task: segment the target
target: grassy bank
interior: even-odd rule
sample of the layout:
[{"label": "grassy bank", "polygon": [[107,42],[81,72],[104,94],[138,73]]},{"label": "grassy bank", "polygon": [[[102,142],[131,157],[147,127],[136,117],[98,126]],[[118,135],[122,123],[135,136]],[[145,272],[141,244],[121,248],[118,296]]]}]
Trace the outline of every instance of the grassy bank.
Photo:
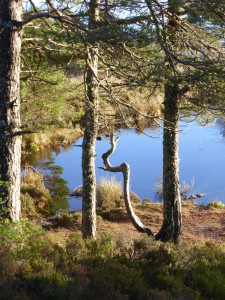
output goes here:
[{"label": "grassy bank", "polygon": [[35,153],[40,152],[46,149],[46,148],[50,149],[54,149],[59,147],[61,146],[65,147],[65,148],[69,146],[77,139],[82,136],[82,132],[79,126],[78,126],[74,128],[54,128],[50,130],[46,130],[41,132],[29,134],[27,134],[23,136],[22,145],[22,153],[25,155],[31,153]]}]

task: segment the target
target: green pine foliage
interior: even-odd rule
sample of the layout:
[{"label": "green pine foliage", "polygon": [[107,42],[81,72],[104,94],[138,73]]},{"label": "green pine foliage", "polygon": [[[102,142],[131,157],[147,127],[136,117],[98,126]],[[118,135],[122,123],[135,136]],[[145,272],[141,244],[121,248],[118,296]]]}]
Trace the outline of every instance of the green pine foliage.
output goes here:
[{"label": "green pine foliage", "polygon": [[[49,26],[42,26],[44,25],[41,21],[36,21],[25,28],[23,43],[22,56],[21,85],[21,107],[22,123],[24,127],[37,131],[54,127],[66,128],[73,127],[82,118],[84,111],[82,102],[84,97],[83,82],[83,69],[82,62],[77,51],[78,46],[71,45],[71,38],[76,42],[76,37],[67,31],[63,33],[58,23],[49,20]],[[76,57],[76,59],[71,58]]]}]

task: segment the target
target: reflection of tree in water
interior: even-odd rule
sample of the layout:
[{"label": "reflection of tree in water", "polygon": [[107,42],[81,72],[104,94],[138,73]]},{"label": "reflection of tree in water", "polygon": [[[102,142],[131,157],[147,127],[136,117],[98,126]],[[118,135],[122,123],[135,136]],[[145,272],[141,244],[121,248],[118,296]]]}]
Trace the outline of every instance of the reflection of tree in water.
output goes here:
[{"label": "reflection of tree in water", "polygon": [[50,192],[51,196],[51,200],[49,204],[49,208],[51,212],[55,212],[61,210],[68,210],[69,207],[68,198],[70,191],[70,190],[67,185],[69,183],[61,177],[63,170],[63,168],[54,164],[55,162],[53,158],[52,159],[46,162],[44,168],[44,183],[46,187]]},{"label": "reflection of tree in water", "polygon": [[51,147],[45,148],[40,150],[36,152],[26,152],[26,150],[25,148],[22,154],[22,160],[21,162],[22,166],[29,165],[40,165],[40,162],[47,159],[52,160],[52,155],[53,151],[57,155],[61,153],[62,149],[67,150],[72,148],[73,143],[68,143],[70,144],[60,145],[51,145]]},{"label": "reflection of tree in water", "polygon": [[225,119],[222,117],[218,117],[216,121],[216,123],[220,129],[220,132],[223,137],[225,137]]},{"label": "reflection of tree in water", "polygon": [[23,168],[27,165],[39,166],[37,165],[39,165],[41,161],[48,159],[52,159],[52,149],[48,149],[48,148],[36,153],[23,153],[22,155],[22,159],[21,164]]},{"label": "reflection of tree in water", "polygon": [[61,177],[63,171],[62,167],[55,165],[55,160],[52,156],[52,151],[48,156],[41,159],[37,160],[37,158],[35,155],[35,159],[29,162],[36,162],[30,168],[34,170],[34,172],[39,172],[43,174],[44,185],[48,190],[50,194],[50,198],[47,204],[47,212],[50,214],[54,213],[60,210],[68,210],[69,207],[68,198],[70,190],[67,185],[69,183]]}]

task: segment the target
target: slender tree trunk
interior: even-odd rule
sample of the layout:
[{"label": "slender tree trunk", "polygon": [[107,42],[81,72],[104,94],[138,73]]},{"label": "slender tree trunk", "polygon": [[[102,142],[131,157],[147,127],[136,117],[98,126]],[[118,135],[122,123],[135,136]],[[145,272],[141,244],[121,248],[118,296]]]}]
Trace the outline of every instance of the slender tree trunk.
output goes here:
[{"label": "slender tree trunk", "polygon": [[[89,44],[86,48],[87,53],[86,64],[85,84],[86,92],[86,126],[84,134],[82,149],[82,163],[83,185],[82,219],[82,232],[83,238],[92,237],[96,237],[96,188],[95,165],[95,145],[98,129],[98,82],[97,78],[98,74],[98,46]],[[99,19],[99,0],[91,0],[89,3],[89,28],[93,30],[97,27],[97,22]]]},{"label": "slender tree trunk", "polygon": [[0,0],[0,22],[2,26],[0,28],[0,204],[1,216],[6,216],[15,221],[20,220],[20,171],[21,149],[21,136],[14,134],[19,131],[20,125],[20,56],[22,35],[20,30],[13,25],[13,20],[21,21],[22,11],[22,2],[19,0]]},{"label": "slender tree trunk", "polygon": [[[178,242],[180,238],[182,230],[182,220],[181,201],[179,179],[179,157],[178,152],[179,106],[179,90],[177,80],[174,71],[175,65],[169,54],[166,54],[165,65],[168,78],[166,79],[165,86],[164,113],[164,120],[163,147],[163,198],[164,202],[163,213],[164,217],[163,224],[161,229],[155,238],[165,242]],[[176,30],[176,25],[172,19],[168,21],[168,39],[171,45],[176,46],[176,38],[175,34]],[[170,13],[177,13],[179,9],[177,0],[168,0],[168,9]]]}]

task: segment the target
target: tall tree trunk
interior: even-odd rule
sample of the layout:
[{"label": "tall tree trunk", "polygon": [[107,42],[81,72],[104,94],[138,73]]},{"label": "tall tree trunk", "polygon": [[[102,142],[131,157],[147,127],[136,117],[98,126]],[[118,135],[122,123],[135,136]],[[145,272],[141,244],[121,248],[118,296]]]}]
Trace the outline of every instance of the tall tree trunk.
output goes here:
[{"label": "tall tree trunk", "polygon": [[0,22],[2,26],[0,28],[0,204],[1,216],[6,216],[15,221],[20,220],[20,171],[21,149],[21,137],[15,133],[20,129],[20,60],[21,42],[22,38],[21,34],[21,30],[17,28],[13,25],[13,21],[21,21],[22,11],[22,2],[19,0],[0,0]]},{"label": "tall tree trunk", "polygon": [[[92,45],[88,44],[86,48],[87,53],[86,64],[85,84],[86,94],[86,126],[83,139],[82,152],[82,163],[83,185],[82,219],[82,232],[83,238],[92,237],[96,237],[96,188],[95,165],[95,145],[98,129],[98,82],[97,78],[98,74],[98,47],[96,44]],[[91,0],[89,3],[89,29],[94,30],[97,26],[97,22],[99,19],[99,8],[100,0]]]},{"label": "tall tree trunk", "polygon": [[[179,107],[179,90],[176,76],[174,73],[175,65],[169,54],[166,54],[165,65],[168,78],[166,78],[165,86],[164,111],[164,120],[163,147],[163,201],[164,199],[163,214],[164,218],[162,227],[155,238],[165,242],[178,242],[180,238],[182,230],[182,220],[181,201],[179,179],[179,158],[178,151]],[[169,19],[168,24],[168,39],[171,45],[176,46],[176,38],[175,34],[176,30],[176,25],[172,19]],[[177,13],[179,9],[177,0],[168,0],[168,11],[172,14]]]},{"label": "tall tree trunk", "polygon": [[182,221],[181,202],[179,180],[179,168],[178,145],[178,132],[179,120],[178,97],[178,89],[176,85],[171,82],[165,84],[164,114],[164,118],[163,149],[163,198],[164,202],[163,209],[163,214],[164,218],[162,227],[158,234],[157,234],[155,238],[165,242],[178,242],[180,238],[181,233]]}]

